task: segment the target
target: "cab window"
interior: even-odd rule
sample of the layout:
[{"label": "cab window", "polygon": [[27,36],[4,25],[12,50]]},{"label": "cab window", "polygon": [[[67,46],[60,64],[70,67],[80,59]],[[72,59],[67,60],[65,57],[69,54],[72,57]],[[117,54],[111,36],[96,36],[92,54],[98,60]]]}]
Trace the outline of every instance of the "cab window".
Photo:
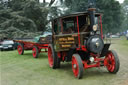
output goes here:
[{"label": "cab window", "polygon": [[59,34],[61,31],[61,25],[59,19],[58,20],[54,20],[53,23],[54,34]]},{"label": "cab window", "polygon": [[77,32],[77,26],[76,21],[76,17],[69,17],[71,18],[67,18],[63,19],[63,34],[66,34],[73,33]]}]

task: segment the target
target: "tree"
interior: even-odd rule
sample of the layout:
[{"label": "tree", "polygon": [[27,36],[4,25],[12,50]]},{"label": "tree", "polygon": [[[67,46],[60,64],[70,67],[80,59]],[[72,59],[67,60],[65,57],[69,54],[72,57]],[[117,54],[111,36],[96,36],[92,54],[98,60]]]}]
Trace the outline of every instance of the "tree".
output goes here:
[{"label": "tree", "polygon": [[[48,3],[48,6],[52,6],[52,4],[56,1],[54,0],[50,0],[50,3]],[[43,0],[43,3],[46,4],[46,0]]]},{"label": "tree", "polygon": [[[61,4],[60,5],[62,6],[55,6],[54,2],[57,1],[57,0],[50,0],[50,2],[49,3],[44,0],[43,1],[43,3],[39,3],[39,0],[9,0],[6,2],[3,1],[5,0],[0,0],[0,31],[6,30],[4,31],[4,33],[7,29],[9,33],[14,27],[13,31],[16,30],[20,30],[17,32],[21,31],[21,35],[22,34],[25,35],[22,32],[30,32],[30,33],[35,32],[44,32],[47,28],[48,27],[47,24],[49,21],[49,20],[57,17],[63,14],[69,14],[73,12],[80,12],[87,11],[88,4],[88,0],[58,0]],[[121,6],[118,1],[112,0],[96,0],[96,7],[99,11],[103,13],[103,27],[104,33],[111,32],[117,32],[121,30],[121,24],[123,20],[123,15],[121,10]],[[124,27],[123,28],[127,29],[128,15],[128,10],[126,10],[128,6],[127,4],[126,4],[128,0],[125,0],[125,3],[123,4],[124,12],[125,17],[124,15],[125,20],[123,24]],[[66,8],[68,10],[61,10],[62,8]],[[54,3],[54,7],[53,5]]]},{"label": "tree", "polygon": [[122,18],[123,18],[122,15],[121,6],[118,1],[112,0],[97,0],[97,7],[101,10],[103,11],[103,25],[104,31],[105,33],[110,32],[115,33],[120,31],[121,30]]},{"label": "tree", "polygon": [[122,5],[124,16],[124,20],[122,26],[123,29],[121,30],[124,31],[128,30],[128,0],[125,0]]},{"label": "tree", "polygon": [[[59,8],[51,5],[56,1],[54,0],[50,0],[50,2],[49,3],[44,0],[43,1],[43,3],[39,3],[39,0],[9,0],[5,2],[4,0],[0,0],[0,34],[1,32],[0,36],[6,35],[4,36],[9,37],[11,37],[9,36],[14,37],[24,37],[24,36],[28,37],[30,32],[30,34],[34,33],[33,35],[37,34],[36,33],[37,31],[37,33],[41,32],[41,33],[45,31],[49,26],[47,26],[47,23],[50,21],[46,19],[49,17],[49,19],[50,19],[54,18],[58,16],[58,12],[60,12],[60,10],[58,9]],[[18,36],[17,36],[17,33],[19,33],[18,35],[19,35],[19,36]],[[31,35],[30,35],[31,37],[33,36]],[[12,36],[10,35],[14,35]]]},{"label": "tree", "polygon": [[[0,32],[4,32],[5,33],[5,31],[7,31],[9,32],[9,29],[11,32],[11,28],[16,28],[12,30],[14,31],[15,29],[15,31],[19,30],[25,33],[26,35],[26,30],[28,34],[32,32],[34,32],[36,34],[35,32],[39,32],[38,31],[42,32],[46,30],[46,25],[48,21],[47,20],[48,9],[45,7],[41,6],[41,4],[37,2],[29,0],[12,0],[8,1],[9,4],[4,3],[0,3]],[[24,33],[21,33],[18,31],[20,34],[18,35],[22,35]],[[6,34],[5,34],[8,37],[10,36]],[[1,30],[6,30],[4,31]]]},{"label": "tree", "polygon": [[29,1],[26,5],[25,3],[24,10],[24,14],[27,18],[32,19],[35,23],[37,27],[37,30],[40,31],[45,31],[46,27],[45,27],[48,22],[47,20],[48,10],[48,9],[44,7],[40,7],[40,4],[37,3],[33,1],[30,2]]}]

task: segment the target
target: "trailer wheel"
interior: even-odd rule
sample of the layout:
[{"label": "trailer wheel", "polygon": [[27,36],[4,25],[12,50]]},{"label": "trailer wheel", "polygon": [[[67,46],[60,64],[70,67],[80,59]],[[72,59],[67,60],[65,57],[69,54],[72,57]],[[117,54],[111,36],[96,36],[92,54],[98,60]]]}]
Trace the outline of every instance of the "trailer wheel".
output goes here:
[{"label": "trailer wheel", "polygon": [[51,43],[48,47],[48,56],[49,66],[54,69],[58,67],[57,62],[57,56],[56,52],[55,52],[52,44]]},{"label": "trailer wheel", "polygon": [[39,51],[37,46],[34,46],[32,50],[33,52],[32,53],[34,58],[38,58]]},{"label": "trailer wheel", "polygon": [[118,56],[116,52],[112,50],[110,52],[109,50],[105,58],[105,60],[106,66],[109,72],[114,74],[118,72],[119,70],[120,64]]},{"label": "trailer wheel", "polygon": [[82,78],[84,69],[83,68],[83,64],[81,58],[79,54],[73,54],[72,59],[72,69],[75,77],[79,78],[78,79]]},{"label": "trailer wheel", "polygon": [[22,43],[19,43],[18,47],[17,45],[17,48],[19,55],[23,55],[24,53],[24,45]]}]

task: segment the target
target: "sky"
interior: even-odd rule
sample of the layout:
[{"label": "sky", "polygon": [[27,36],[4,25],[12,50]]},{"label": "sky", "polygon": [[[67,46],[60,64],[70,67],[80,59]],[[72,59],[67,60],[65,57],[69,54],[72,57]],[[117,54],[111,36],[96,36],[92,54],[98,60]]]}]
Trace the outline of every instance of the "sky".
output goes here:
[{"label": "sky", "polygon": [[123,3],[124,0],[115,0],[118,1],[121,3]]},{"label": "sky", "polygon": [[[121,3],[123,3],[124,0],[115,0],[118,1]],[[46,0],[46,2],[52,1],[50,0]],[[41,3],[43,0],[40,0]]]}]

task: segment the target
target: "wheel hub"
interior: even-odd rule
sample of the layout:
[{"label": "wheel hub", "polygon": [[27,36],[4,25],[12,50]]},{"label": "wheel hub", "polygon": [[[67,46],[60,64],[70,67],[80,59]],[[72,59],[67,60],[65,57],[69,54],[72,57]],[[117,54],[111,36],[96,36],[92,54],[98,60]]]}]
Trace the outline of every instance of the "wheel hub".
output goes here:
[{"label": "wheel hub", "polygon": [[21,51],[21,48],[19,48],[19,51]]},{"label": "wheel hub", "polygon": [[75,70],[77,66],[76,65],[75,63],[73,66],[73,67]]}]

